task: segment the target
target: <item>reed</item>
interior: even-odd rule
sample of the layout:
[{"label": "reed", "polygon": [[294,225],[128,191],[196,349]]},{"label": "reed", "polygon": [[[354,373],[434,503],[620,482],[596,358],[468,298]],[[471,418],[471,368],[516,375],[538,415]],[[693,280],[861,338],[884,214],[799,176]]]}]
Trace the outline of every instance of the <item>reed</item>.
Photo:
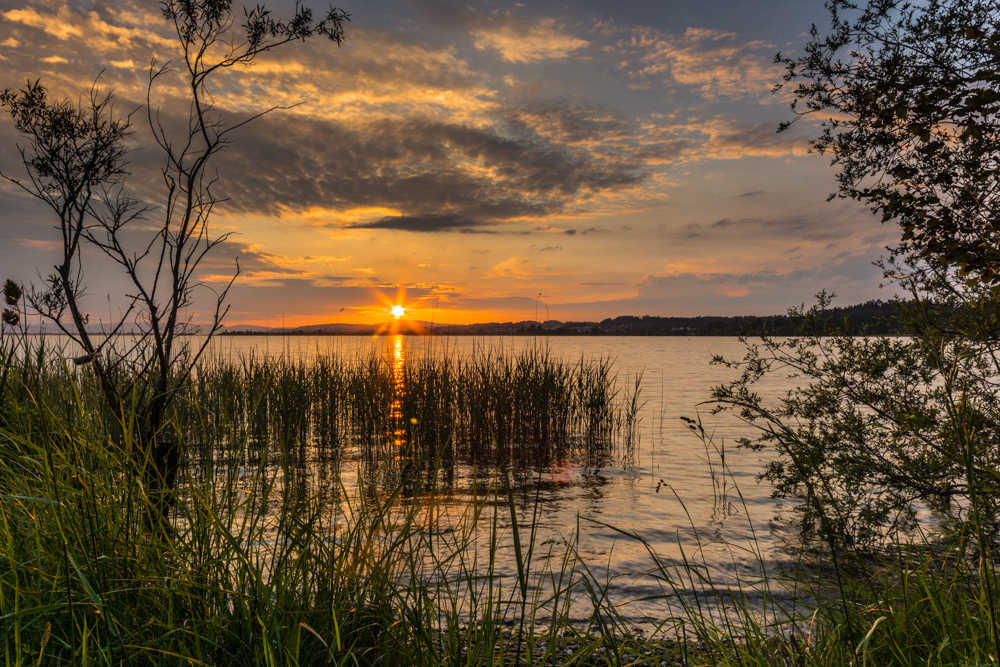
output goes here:
[{"label": "reed", "polygon": [[398,460],[404,448],[422,465],[453,466],[456,461],[487,466],[510,462],[541,464],[570,455],[580,456],[595,465],[634,447],[641,386],[638,378],[633,387],[620,387],[610,359],[583,359],[571,364],[534,347],[514,355],[483,348],[468,357],[429,356],[402,361],[374,355],[347,360],[327,355],[307,364],[282,357],[215,360],[198,368],[191,386],[178,403],[174,422],[202,457],[231,456],[245,435],[248,449],[258,456],[266,445],[275,464],[283,454],[299,462],[333,462],[346,450],[357,451],[373,468],[388,460]]}]

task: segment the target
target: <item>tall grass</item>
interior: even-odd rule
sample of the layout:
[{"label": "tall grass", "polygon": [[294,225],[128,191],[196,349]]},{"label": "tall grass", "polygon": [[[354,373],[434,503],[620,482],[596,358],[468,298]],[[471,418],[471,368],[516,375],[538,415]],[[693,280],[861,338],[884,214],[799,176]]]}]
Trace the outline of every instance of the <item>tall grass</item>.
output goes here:
[{"label": "tall grass", "polygon": [[[253,361],[196,377],[195,387],[222,378],[246,383],[243,392],[218,393],[209,407],[188,400],[176,428],[220,440],[246,465],[214,467],[215,458],[206,458],[202,475],[187,474],[173,520],[176,532],[171,540],[151,535],[142,518],[151,501],[135,468],[129,423],[110,423],[86,377],[40,352],[4,366],[0,420],[0,633],[6,664],[237,664],[241,665],[328,664],[512,664],[563,659],[565,649],[582,656],[600,651],[607,638],[572,625],[567,611],[581,577],[573,546],[536,562],[534,532],[519,525],[507,474],[494,472],[483,496],[475,496],[460,511],[437,504],[435,490],[418,500],[403,500],[401,483],[388,490],[361,488],[354,494],[340,486],[338,504],[297,484],[293,451],[303,439],[307,414],[294,400],[319,386],[328,393],[341,380],[356,382],[385,382],[382,371],[306,375],[302,365],[266,366]],[[516,573],[504,575],[496,553],[512,540],[519,554]],[[332,404],[303,400],[313,420]],[[262,404],[277,413],[257,419]],[[600,597],[591,604],[597,610],[607,603]],[[271,447],[282,450],[274,466]],[[547,631],[537,634],[544,618]]]},{"label": "tall grass", "polygon": [[[404,460],[422,446],[434,451],[437,462],[472,451],[472,435],[459,447],[437,438],[460,430],[469,415],[508,414],[516,401],[545,400],[586,443],[594,407],[587,399],[608,390],[599,370],[583,380],[577,365],[497,363],[461,366],[482,376],[474,390],[463,389],[457,363],[442,361],[408,369],[413,392],[398,394],[399,375],[388,374],[378,358],[353,366],[331,358],[316,364],[323,370],[251,359],[198,374],[174,426],[191,442],[223,443],[232,461],[206,457],[201,468],[188,468],[173,520],[176,532],[169,540],[150,532],[143,519],[150,500],[135,470],[129,423],[110,423],[85,373],[73,372],[40,348],[24,356],[1,350],[6,361],[0,371],[0,635],[4,665],[761,665],[996,665],[991,634],[991,604],[980,572],[993,564],[969,563],[927,540],[844,566],[837,587],[828,563],[803,549],[799,571],[791,581],[769,574],[766,554],[753,553],[759,573],[724,586],[693,553],[665,559],[641,535],[619,531],[620,539],[641,541],[650,555],[644,581],[655,583],[672,609],[641,636],[625,617],[608,579],[579,556],[572,536],[562,548],[538,543],[531,516],[518,513],[509,469],[490,467],[486,486],[459,509],[442,501],[440,474],[429,475],[427,492],[407,499],[402,477],[390,488],[365,486],[351,493],[334,477],[329,481],[338,503],[300,483],[298,450],[334,453],[365,424],[393,427],[415,413],[425,419],[405,428]],[[531,429],[507,422],[508,454],[546,442],[568,448],[559,421],[527,414]],[[535,398],[500,397],[491,392],[505,386]],[[483,402],[484,407],[457,409],[460,394]],[[376,445],[394,448],[383,431],[371,429]],[[500,553],[513,551],[514,569],[502,567]],[[739,487],[717,485],[737,504]],[[367,411],[365,420],[341,417],[350,410]],[[363,407],[362,396],[385,399]],[[534,381],[549,383],[546,389],[525,386]],[[720,456],[718,474],[727,474]]]}]

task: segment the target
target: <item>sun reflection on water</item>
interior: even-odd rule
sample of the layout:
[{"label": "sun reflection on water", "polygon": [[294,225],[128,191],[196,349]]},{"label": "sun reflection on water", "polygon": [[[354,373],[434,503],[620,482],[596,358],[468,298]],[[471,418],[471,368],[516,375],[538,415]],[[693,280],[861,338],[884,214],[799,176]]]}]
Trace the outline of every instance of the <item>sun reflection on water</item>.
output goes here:
[{"label": "sun reflection on water", "polygon": [[[403,422],[402,405],[404,394],[404,375],[405,357],[404,336],[400,334],[392,335],[392,349],[391,364],[393,383],[393,400],[390,407],[390,415],[393,426],[393,445],[400,448],[406,447],[406,430]],[[397,453],[395,458],[399,461],[402,457],[402,453]]]}]

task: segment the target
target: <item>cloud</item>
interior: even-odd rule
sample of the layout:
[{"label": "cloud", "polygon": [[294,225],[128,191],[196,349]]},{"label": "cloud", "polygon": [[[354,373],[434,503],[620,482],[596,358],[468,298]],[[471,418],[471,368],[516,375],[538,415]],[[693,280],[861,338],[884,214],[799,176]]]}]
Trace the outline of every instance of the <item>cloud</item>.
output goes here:
[{"label": "cloud", "polygon": [[29,34],[33,37],[32,42],[38,47],[42,35],[56,39],[61,53],[86,54],[85,60],[89,61],[96,55],[125,51],[144,51],[157,50],[160,57],[176,48],[174,40],[170,38],[166,22],[157,14],[158,20],[150,20],[149,7],[126,1],[122,3],[112,4],[96,3],[87,8],[65,4],[58,7],[54,12],[43,5],[41,9],[35,6],[20,7],[0,13],[7,25],[15,31],[16,35]]},{"label": "cloud", "polygon": [[[216,99],[224,100],[228,112],[249,113],[260,111],[267,104],[290,106],[308,102],[311,114],[344,118],[364,118],[373,107],[387,113],[401,109],[421,109],[425,113],[447,109],[455,119],[489,104],[490,91],[482,86],[478,76],[450,49],[432,48],[408,38],[369,27],[351,24],[344,49],[335,49],[328,40],[316,39],[293,45],[262,55],[249,70],[241,68],[216,73],[211,84]],[[176,37],[154,3],[127,0],[117,3],[97,3],[85,8],[69,3],[56,8],[38,1],[26,7],[0,13],[0,24],[22,48],[8,50],[2,55],[7,71],[18,78],[42,76],[63,95],[87,86],[98,72],[105,71],[104,80],[121,95],[143,100],[149,61],[183,63]],[[182,98],[186,91],[180,78],[170,75],[160,79],[156,100],[168,107]],[[39,68],[40,58],[55,55],[69,62],[58,68]]]},{"label": "cloud", "polygon": [[879,269],[871,264],[878,256],[877,248],[816,262],[805,268],[779,269],[764,268],[745,271],[728,271],[712,262],[677,263],[658,273],[646,275],[634,284],[631,295],[623,298],[572,303],[560,307],[560,312],[571,312],[576,319],[602,319],[608,313],[616,314],[683,316],[716,315],[766,315],[784,313],[790,305],[813,303],[815,294],[822,290],[833,291],[838,295],[837,304],[852,304],[875,298],[891,298],[892,292],[877,290]]},{"label": "cloud", "polygon": [[712,244],[739,239],[757,244],[808,246],[814,248],[827,247],[831,244],[849,244],[856,248],[883,245],[894,237],[895,232],[889,227],[873,227],[871,217],[855,206],[845,202],[842,206],[830,206],[816,212],[779,214],[762,217],[722,218],[709,223],[690,223],[678,229],[676,235],[689,239],[704,239]]},{"label": "cloud", "polygon": [[603,105],[588,105],[575,103],[567,98],[555,99],[537,98],[529,95],[527,101],[515,109],[518,120],[542,136],[566,145],[594,147],[599,145],[606,148],[620,147],[635,139],[636,128],[616,111]]},{"label": "cloud", "polygon": [[[214,113],[234,124],[271,105],[306,105],[267,115],[233,136],[234,142],[214,163],[221,177],[215,191],[228,198],[218,213],[273,216],[310,215],[309,223],[332,227],[487,232],[486,224],[533,219],[592,206],[603,197],[621,197],[638,190],[650,171],[637,152],[646,149],[636,135],[642,130],[601,107],[565,99],[546,101],[503,97],[450,48],[440,49],[370,27],[352,26],[346,48],[332,52],[320,39],[267,54],[249,70],[222,73],[213,87]],[[53,10],[41,4],[4,13],[6,23],[38,49],[21,49],[9,70],[30,77],[37,74],[38,61],[32,50],[60,53],[70,64],[42,73],[55,98],[85,85],[100,67],[115,64],[104,74],[105,85],[116,89],[121,110],[135,109],[143,98],[142,69],[126,66],[149,59],[149,42],[164,54],[174,43],[165,38],[167,23],[147,6],[128,3],[94,12],[70,5]],[[180,79],[172,75],[160,79],[153,98],[175,145],[183,145],[187,123]],[[547,57],[568,46],[555,37],[561,27],[550,21],[522,25],[509,17],[486,17],[472,12],[467,25],[559,45]],[[157,150],[142,150],[131,154],[132,183],[146,202],[163,203],[158,173],[163,159]],[[382,209],[383,213],[355,220],[349,213],[358,209]],[[148,132],[137,126],[136,142],[150,144]],[[91,32],[101,44],[88,54]],[[521,43],[533,59],[543,51]]]},{"label": "cloud", "polygon": [[521,280],[527,279],[533,276],[537,267],[530,258],[524,257],[512,257],[508,259],[498,263],[486,274],[486,278],[511,278]]},{"label": "cloud", "polygon": [[[218,117],[237,123],[270,104],[291,105],[306,100],[309,104],[267,115],[234,135],[234,143],[214,161],[220,177],[216,193],[229,198],[217,212],[255,216],[308,216],[307,223],[335,228],[371,228],[490,233],[489,225],[537,219],[554,214],[580,215],[608,201],[637,196],[651,175],[652,153],[675,158],[678,145],[647,137],[643,128],[606,107],[566,98],[548,99],[505,95],[484,85],[485,75],[475,71],[450,48],[436,48],[400,35],[352,24],[346,48],[333,51],[319,39],[267,54],[250,70],[222,73],[212,90]],[[143,99],[142,68],[129,69],[124,65],[147,61],[151,45],[164,54],[172,47],[165,20],[147,6],[127,2],[93,11],[70,5],[54,10],[40,4],[4,13],[4,22],[26,43],[38,43],[37,49],[19,49],[10,70],[30,77],[39,63],[32,51],[58,53],[70,63],[46,76],[54,97],[81,86],[109,61],[117,65],[104,74],[106,86],[117,89],[120,109],[131,110]],[[525,58],[551,57],[583,47],[586,41],[560,38],[564,27],[546,19],[524,24],[515,18],[464,9],[455,14],[466,29],[511,38],[488,48],[518,48]],[[170,76],[161,79],[153,96],[175,145],[183,145],[187,124],[180,80]],[[132,153],[132,184],[145,201],[162,203],[159,173],[163,156],[153,149]],[[150,143],[138,115],[136,143]],[[380,210],[359,219],[354,212],[360,209]],[[92,32],[99,45],[89,53]]]},{"label": "cloud", "polygon": [[1,15],[8,21],[21,24],[41,30],[62,40],[70,38],[83,36],[83,28],[78,16],[74,16],[71,9],[67,5],[59,8],[58,13],[54,16],[43,16],[35,9],[31,7],[6,11]]},{"label": "cloud", "polygon": [[61,252],[63,248],[63,241],[55,240],[47,240],[23,238],[12,238],[8,240],[15,244],[28,248],[45,251],[52,253]]},{"label": "cloud", "polygon": [[429,115],[446,114],[456,122],[465,122],[479,117],[494,106],[494,92],[486,85],[482,74],[474,70],[450,48],[435,48],[400,35],[358,25],[351,25],[344,48],[334,50],[321,39],[262,57],[250,72],[239,72],[230,91],[231,99],[245,103],[239,109],[248,111],[259,108],[262,92],[272,104],[289,106],[305,102],[295,113],[344,122],[361,122],[373,116],[396,117],[413,114]]},{"label": "cloud", "polygon": [[482,223],[460,218],[453,215],[437,215],[430,214],[426,215],[408,216],[403,215],[397,216],[387,216],[370,223],[349,225],[349,228],[386,229],[421,232],[449,231],[459,229],[464,229],[482,224]]},{"label": "cloud", "polygon": [[289,255],[267,251],[261,244],[247,243],[237,238],[231,237],[222,242],[209,254],[204,257],[199,267],[199,279],[206,283],[227,283],[233,278],[238,261],[239,273],[235,284],[246,286],[283,285],[294,280],[320,286],[356,282],[358,278],[327,274],[332,265],[340,264],[352,258],[343,256],[323,255]]},{"label": "cloud", "polygon": [[750,156],[779,157],[796,155],[801,156],[808,154],[808,142],[797,129],[778,133],[776,122],[768,122],[753,124],[740,124],[721,117],[713,118],[694,124],[692,128],[709,137],[703,147],[704,157],[715,159],[737,159]]},{"label": "cloud", "polygon": [[[576,208],[607,195],[618,196],[640,186],[648,176],[649,168],[627,153],[573,145],[542,135],[520,120],[519,109],[507,107],[501,115],[479,124],[460,124],[436,117],[376,118],[358,125],[310,118],[265,117],[248,129],[230,150],[220,155],[217,165],[224,178],[219,186],[229,198],[227,209],[247,214],[282,215],[312,209],[326,209],[326,226],[407,229],[413,231],[445,231],[474,228],[489,223],[538,218]],[[361,209],[391,212],[342,224],[336,214]],[[246,165],[268,165],[264,168],[246,169]]]},{"label": "cloud", "polygon": [[698,91],[702,98],[709,101],[751,97],[768,98],[771,87],[780,77],[780,71],[762,54],[764,50],[771,51],[775,47],[763,41],[741,41],[737,33],[690,27],[681,35],[663,32],[652,28],[636,28],[608,49],[619,59],[619,67],[625,71],[636,87],[650,87],[655,83],[671,86],[681,85]]},{"label": "cloud", "polygon": [[435,25],[468,32],[476,49],[497,52],[504,61],[524,64],[548,60],[568,58],[591,44],[586,40],[569,34],[565,25],[546,17],[526,19],[513,15],[510,11],[498,12],[485,12],[470,3],[457,3],[452,0],[413,0],[430,18]]},{"label": "cloud", "polygon": [[[806,155],[809,150],[808,141],[799,127],[781,133],[777,132],[778,120],[750,124],[737,121],[723,116],[714,115],[707,117],[692,117],[681,121],[657,123],[653,122],[644,123],[640,131],[633,134],[636,148],[631,155],[652,165],[691,163],[713,160],[736,160],[748,157],[762,157],[785,158]],[[763,193],[759,191],[745,194],[748,198]]]},{"label": "cloud", "polygon": [[[677,294],[700,294],[704,299],[708,295],[738,299],[753,296],[758,302],[763,301],[770,291],[777,290],[785,293],[782,300],[785,304],[794,304],[822,289],[855,288],[859,285],[871,286],[871,278],[878,275],[879,270],[871,264],[874,259],[873,252],[861,252],[843,253],[811,267],[786,270],[767,268],[743,272],[733,272],[692,269],[679,265],[679,269],[644,277],[637,285],[637,298],[642,299],[676,298]],[[804,291],[808,292],[800,296],[789,296]]]},{"label": "cloud", "polygon": [[553,19],[544,19],[534,22],[507,19],[505,20],[490,20],[482,22],[472,33],[475,47],[481,50],[491,50],[497,52],[506,61],[524,64],[546,60],[566,58],[590,45],[588,41],[566,34],[564,25],[557,25]]}]

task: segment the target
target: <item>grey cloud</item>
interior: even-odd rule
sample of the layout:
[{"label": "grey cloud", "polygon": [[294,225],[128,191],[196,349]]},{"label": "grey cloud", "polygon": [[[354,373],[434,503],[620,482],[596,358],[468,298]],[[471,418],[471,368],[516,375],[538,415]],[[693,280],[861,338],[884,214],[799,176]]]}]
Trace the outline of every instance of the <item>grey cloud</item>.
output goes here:
[{"label": "grey cloud", "polygon": [[350,228],[387,229],[422,232],[430,232],[460,229],[477,226],[483,223],[460,218],[453,215],[429,215],[405,216],[387,216],[371,223],[351,225]]},{"label": "grey cloud", "polygon": [[622,140],[631,138],[633,128],[615,111],[603,106],[582,106],[565,99],[536,99],[528,101],[519,115],[523,119],[555,131],[562,141],[569,143],[580,143],[598,140],[605,141],[618,139]]},{"label": "grey cloud", "polygon": [[[832,248],[850,238],[857,238],[859,234],[871,229],[873,223],[870,215],[849,204],[839,206],[828,206],[814,213],[769,217],[723,218],[707,224],[691,223],[679,228],[675,234],[686,239],[704,239],[719,238],[720,233],[730,237],[734,235],[744,235],[756,238],[771,238],[792,239],[826,244]],[[878,234],[865,240],[865,244],[874,243],[884,234]],[[886,238],[891,238],[891,230],[886,227],[883,231]]]},{"label": "grey cloud", "polygon": [[667,276],[648,276],[638,283],[640,295],[658,294],[666,290],[671,290],[682,287],[688,288],[694,285],[712,286],[725,285],[771,284],[787,281],[795,282],[807,276],[810,272],[802,271],[796,271],[789,274],[780,274],[776,271],[768,269],[762,271],[747,273],[718,273],[706,274],[698,276],[690,273],[684,273]]},{"label": "grey cloud", "polygon": [[690,139],[676,136],[654,136],[647,132],[642,132],[631,122],[624,119],[619,112],[606,106],[589,104],[564,98],[550,99],[530,99],[512,113],[506,115],[508,122],[529,127],[559,143],[574,146],[587,146],[595,153],[609,160],[619,160],[623,164],[651,164],[675,161],[695,145]]},{"label": "grey cloud", "polygon": [[[431,231],[463,229],[524,217],[537,217],[562,211],[571,204],[596,194],[642,183],[649,173],[641,163],[628,157],[602,155],[547,138],[525,126],[501,119],[492,127],[475,127],[423,118],[373,120],[363,127],[350,128],[330,122],[277,119],[266,117],[236,138],[233,148],[220,156],[218,171],[226,177],[220,185],[228,197],[227,208],[245,213],[271,215],[314,208],[388,207],[403,211],[400,221],[380,220],[363,226]],[[486,169],[469,169],[471,163]]]},{"label": "grey cloud", "polygon": [[632,154],[633,158],[645,161],[669,162],[679,159],[685,152],[698,152],[702,145],[687,138],[680,138],[652,140],[644,138]]},{"label": "grey cloud", "polygon": [[297,268],[292,264],[317,258],[299,257],[286,257],[255,248],[249,247],[238,239],[230,238],[219,244],[212,252],[205,256],[199,267],[200,275],[232,276],[235,272],[236,262],[239,263],[240,275],[237,280],[237,284],[246,279],[265,277],[270,281],[282,284],[298,284],[293,281],[300,281],[311,284],[319,280],[338,282],[357,280],[357,277],[331,276],[318,276],[309,271]]},{"label": "grey cloud", "polygon": [[[737,152],[749,155],[778,155],[791,154],[806,147],[806,140],[795,131],[790,131],[778,133],[774,122],[765,122],[760,124],[736,126],[714,135],[709,143],[711,148]],[[755,191],[741,196],[752,196],[760,193]]]},{"label": "grey cloud", "polygon": [[468,28],[482,20],[481,16],[471,5],[453,2],[450,0],[413,0],[413,4],[417,5],[437,23],[442,26]]},{"label": "grey cloud", "polygon": [[739,223],[727,218],[725,219],[721,219],[715,222],[710,225],[711,228],[722,228],[734,226]]},{"label": "grey cloud", "polygon": [[[860,285],[870,286],[875,283],[872,279],[879,271],[873,264],[877,256],[877,249],[863,255],[844,253],[815,266],[783,272],[773,269],[764,269],[752,272],[708,273],[700,275],[685,273],[664,276],[650,275],[637,284],[640,297],[651,298],[703,288],[716,288],[727,285],[756,287],[760,289],[780,289],[792,293],[801,289],[811,290],[810,295],[823,288],[836,288],[846,285],[853,287]],[[793,303],[796,299],[789,300],[785,303]]]},{"label": "grey cloud", "polygon": [[[838,304],[856,303],[873,298],[890,298],[891,292],[877,289],[879,269],[871,264],[877,258],[877,250],[872,250],[868,254],[843,257],[835,261],[827,261],[807,269],[782,272],[771,270],[696,275],[689,272],[665,276],[649,275],[638,283],[635,296],[625,298],[574,304],[573,308],[578,317],[598,317],[607,312],[622,314],[655,314],[684,316],[705,315],[761,315],[783,313],[791,303],[813,303],[813,295],[823,289],[835,291],[839,295]],[[730,289],[747,290],[746,296],[726,296]]]}]

